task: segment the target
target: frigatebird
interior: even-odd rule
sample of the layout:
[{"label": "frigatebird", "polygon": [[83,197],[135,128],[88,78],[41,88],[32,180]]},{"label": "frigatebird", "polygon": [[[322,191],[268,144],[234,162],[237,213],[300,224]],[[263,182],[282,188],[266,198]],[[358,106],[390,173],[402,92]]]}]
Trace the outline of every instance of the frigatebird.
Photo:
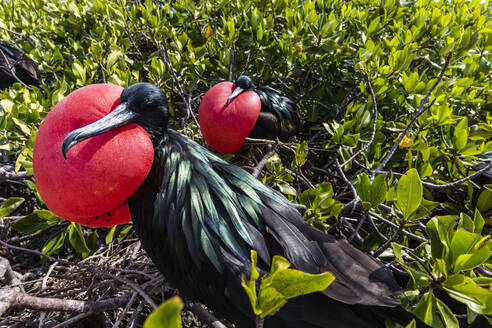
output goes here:
[{"label": "frigatebird", "polygon": [[234,84],[230,82],[221,82],[210,89],[205,96],[200,105],[199,114],[200,126],[203,135],[208,144],[217,151],[224,153],[237,151],[242,146],[245,137],[286,141],[290,139],[303,128],[303,118],[295,103],[280,91],[269,86],[256,86],[250,77],[241,74],[236,80]]},{"label": "frigatebird", "polygon": [[[152,141],[154,156],[152,166],[144,182],[128,199],[133,224],[145,250],[169,282],[175,285],[184,295],[207,305],[219,315],[230,320],[239,327],[254,327],[254,317],[249,300],[241,285],[241,275],[251,273],[250,250],[255,249],[259,255],[258,266],[261,274],[269,272],[272,255],[285,256],[296,269],[311,273],[330,272],[337,278],[325,291],[292,299],[273,317],[267,317],[265,327],[295,327],[299,328],[318,327],[384,327],[384,318],[393,316],[395,320],[407,322],[408,315],[399,305],[397,297],[401,292],[391,273],[382,263],[352,246],[345,240],[326,234],[306,223],[292,204],[280,193],[266,186],[243,169],[228,163],[180,133],[168,128],[168,111],[166,95],[159,87],[148,83],[138,83],[125,88],[109,114],[91,124],[73,130],[63,140],[61,152],[67,160],[76,160],[71,157],[85,152],[81,149],[68,151],[82,141],[135,123],[145,129]],[[90,140],[74,148],[87,148],[91,156],[97,156],[97,149],[89,149],[99,144]],[[82,168],[84,163],[75,163]]]},{"label": "frigatebird", "polygon": [[260,97],[261,103],[261,110],[254,126],[249,136],[253,138],[258,138],[287,140],[293,137],[296,133],[302,129],[303,123],[303,119],[295,103],[290,99],[284,96],[282,92],[269,86],[255,86],[251,78],[242,74],[236,79],[234,91],[227,101],[229,103],[245,91],[254,91]]},{"label": "frigatebird", "polygon": [[9,87],[16,82],[21,82],[28,85],[33,85],[39,87],[40,83],[38,79],[35,63],[20,50],[16,47],[6,42],[2,41],[0,44],[0,90],[3,90]]}]

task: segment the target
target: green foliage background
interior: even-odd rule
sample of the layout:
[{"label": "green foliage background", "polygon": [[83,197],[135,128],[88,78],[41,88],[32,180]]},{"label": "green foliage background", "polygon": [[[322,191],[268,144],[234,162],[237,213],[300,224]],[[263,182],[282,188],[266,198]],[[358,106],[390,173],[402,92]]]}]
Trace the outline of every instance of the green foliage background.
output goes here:
[{"label": "green foliage background", "polygon": [[[30,91],[18,83],[0,94],[0,148],[15,158],[15,169],[32,175],[32,150],[37,128],[44,117],[58,101],[75,89],[88,84],[106,82],[127,86],[135,82],[146,81],[159,85],[169,96],[176,128],[201,142],[195,117],[201,97],[214,83],[243,74],[250,75],[257,84],[270,84],[282,90],[299,103],[309,124],[300,138],[307,140],[293,147],[283,146],[269,162],[263,182],[278,188],[294,201],[307,205],[305,219],[322,229],[350,236],[342,221],[344,205],[350,201],[350,191],[335,167],[335,157],[341,163],[370,142],[374,121],[374,107],[369,86],[373,88],[378,110],[374,140],[363,153],[343,167],[347,178],[354,186],[370,219],[361,228],[358,246],[377,255],[400,270],[405,270],[410,277],[402,301],[405,307],[429,325],[436,327],[458,327],[473,322],[477,315],[492,315],[492,279],[486,272],[491,270],[492,186],[468,181],[451,188],[438,188],[432,185],[450,183],[467,176],[471,165],[478,162],[477,155],[492,150],[491,72],[492,24],[489,1],[397,1],[393,0],[319,1],[280,0],[270,1],[147,1],[21,0],[0,2],[0,39],[15,43],[37,63],[44,88]],[[77,224],[63,225],[47,241],[43,251],[52,253],[69,244],[84,258],[98,247],[98,229],[87,233]],[[26,233],[38,233],[61,222],[45,206],[37,194],[38,210],[15,224],[13,229]],[[415,116],[420,107],[425,108],[388,163],[374,173],[398,136]],[[9,215],[23,201],[10,199],[1,204],[0,215]],[[112,228],[106,235],[106,242],[126,234],[131,226]],[[443,80],[426,96],[441,74]],[[24,181],[36,193],[32,178]]]}]

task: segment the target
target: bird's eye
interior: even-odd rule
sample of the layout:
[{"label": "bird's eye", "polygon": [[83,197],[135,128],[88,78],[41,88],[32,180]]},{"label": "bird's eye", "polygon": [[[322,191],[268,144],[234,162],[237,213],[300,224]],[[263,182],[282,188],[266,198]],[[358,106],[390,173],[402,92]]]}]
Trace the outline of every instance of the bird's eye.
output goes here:
[{"label": "bird's eye", "polygon": [[143,102],[141,106],[141,109],[145,111],[151,111],[154,106],[154,102]]}]

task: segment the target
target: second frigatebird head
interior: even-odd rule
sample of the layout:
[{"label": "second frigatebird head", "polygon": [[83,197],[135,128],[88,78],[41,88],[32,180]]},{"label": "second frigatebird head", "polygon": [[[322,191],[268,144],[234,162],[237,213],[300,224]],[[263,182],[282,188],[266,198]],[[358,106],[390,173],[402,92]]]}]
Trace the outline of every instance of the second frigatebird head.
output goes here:
[{"label": "second frigatebird head", "polygon": [[137,123],[152,135],[157,134],[161,131],[166,129],[168,121],[168,109],[166,94],[158,87],[149,83],[138,83],[125,88],[122,92],[120,98],[120,104],[110,113],[99,120],[83,127],[77,129],[69,133],[62,142],[62,153],[65,158],[68,151],[74,146],[84,140],[109,131],[119,127],[133,123]]},{"label": "second frigatebird head", "polygon": [[227,105],[234,99],[242,93],[243,92],[252,90],[256,87],[250,77],[243,75],[242,75],[237,78],[235,83],[234,84],[235,88],[233,92],[227,101]]}]

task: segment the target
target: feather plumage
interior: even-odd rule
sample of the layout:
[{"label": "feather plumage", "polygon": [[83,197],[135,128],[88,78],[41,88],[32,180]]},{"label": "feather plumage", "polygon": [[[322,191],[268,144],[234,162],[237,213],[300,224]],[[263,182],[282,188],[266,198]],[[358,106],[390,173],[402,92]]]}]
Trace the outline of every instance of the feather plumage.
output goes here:
[{"label": "feather plumage", "polygon": [[19,80],[26,84],[34,85],[39,87],[40,85],[37,74],[36,67],[33,61],[14,46],[6,42],[1,41],[0,44],[0,90],[7,88]]},{"label": "feather plumage", "polygon": [[[254,248],[260,256],[259,267],[262,273],[268,272],[271,257],[278,254],[284,256],[298,269],[313,273],[331,271],[336,277],[335,282],[323,292],[325,298],[338,307],[345,308],[347,304],[357,304],[369,312],[369,306],[394,307],[400,303],[395,298],[401,291],[388,271],[381,263],[356,249],[345,241],[323,233],[304,222],[300,215],[285,197],[264,185],[245,171],[224,161],[197,144],[174,131],[169,130],[156,147],[153,167],[145,183],[132,197],[129,202],[134,224],[146,250],[164,275],[185,293],[209,305],[223,315],[246,325],[250,324],[248,317],[252,315],[247,297],[240,285],[240,274],[249,274],[250,267],[249,252]],[[344,310],[352,315],[343,318],[354,327],[359,327],[357,322],[367,322],[353,317],[353,310]],[[310,301],[309,297],[290,300],[288,308],[302,307],[303,302]],[[304,318],[298,327],[323,327]],[[288,313],[281,311],[273,321],[287,322]],[[148,212],[149,202],[141,199],[154,199],[153,212],[150,217]]]}]

